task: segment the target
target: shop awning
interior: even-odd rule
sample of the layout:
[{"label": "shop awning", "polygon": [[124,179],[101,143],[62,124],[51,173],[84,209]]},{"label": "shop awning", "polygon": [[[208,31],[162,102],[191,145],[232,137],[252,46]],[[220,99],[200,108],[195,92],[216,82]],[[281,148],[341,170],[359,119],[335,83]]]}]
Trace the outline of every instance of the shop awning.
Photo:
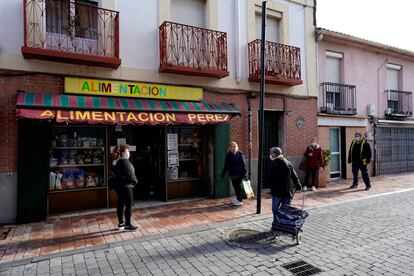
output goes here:
[{"label": "shop awning", "polygon": [[18,94],[17,105],[17,117],[40,119],[54,119],[58,122],[79,122],[116,124],[204,124],[223,123],[228,121],[235,115],[239,115],[240,111],[232,105],[226,104],[212,104],[201,102],[169,101],[163,100],[122,98],[91,96],[67,95],[40,93],[24,92]]}]

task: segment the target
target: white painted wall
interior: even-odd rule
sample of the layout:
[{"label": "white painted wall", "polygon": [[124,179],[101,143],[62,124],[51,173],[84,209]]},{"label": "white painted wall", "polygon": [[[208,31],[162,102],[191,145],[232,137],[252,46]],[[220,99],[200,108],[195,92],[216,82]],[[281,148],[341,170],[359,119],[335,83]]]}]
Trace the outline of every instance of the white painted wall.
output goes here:
[{"label": "white painted wall", "polygon": [[[60,73],[66,69],[68,75],[76,71],[79,75],[89,71],[92,75],[101,73],[103,77],[107,76],[113,78],[117,76],[137,79],[145,82],[139,75],[127,74],[123,72],[131,69],[146,70],[145,76],[154,75],[153,79],[163,80],[163,77],[157,77],[159,65],[159,42],[158,38],[159,16],[159,0],[146,1],[144,6],[143,1],[129,0],[113,0],[110,7],[120,11],[120,57],[122,61],[121,67],[116,71],[108,71],[108,69],[78,70],[72,65],[63,66],[55,65],[60,69],[54,71]],[[219,31],[227,32],[228,44],[228,66],[230,74],[226,81],[215,82],[218,86],[222,84],[230,88],[234,87],[234,82],[227,80],[236,78],[236,64],[240,65],[241,77],[245,86],[240,88],[246,88],[246,84],[255,88],[256,84],[248,84],[248,70],[247,39],[248,35],[247,8],[248,0],[218,0],[218,13]],[[0,2],[0,60],[10,62],[12,66],[0,62],[0,68],[11,68],[15,69],[21,66],[20,70],[32,70],[38,66],[38,72],[50,67],[41,62],[34,60],[23,60],[21,53],[21,47],[23,43],[23,0],[9,0]],[[306,55],[305,10],[303,6],[292,1],[273,0],[289,6],[289,45],[301,47],[302,63],[302,79],[306,85],[307,80],[306,67]],[[236,5],[239,5],[240,27],[236,25]],[[240,51],[240,60],[236,60],[238,51]],[[10,58],[3,55],[11,55],[15,57]],[[18,63],[9,61],[17,59]],[[108,2],[102,1],[103,5]],[[48,63],[53,65],[58,63]]]},{"label": "white painted wall", "polygon": [[[0,1],[0,53],[17,54],[21,54],[21,47],[23,44],[23,2],[20,0],[9,0],[7,1]],[[0,68],[4,68],[2,64],[0,64]]]}]

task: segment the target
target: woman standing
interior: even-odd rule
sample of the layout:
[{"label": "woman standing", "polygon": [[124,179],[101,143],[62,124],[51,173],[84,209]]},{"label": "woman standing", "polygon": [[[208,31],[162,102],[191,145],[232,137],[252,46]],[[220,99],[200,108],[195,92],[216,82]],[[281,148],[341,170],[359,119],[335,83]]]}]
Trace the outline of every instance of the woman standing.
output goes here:
[{"label": "woman standing", "polygon": [[247,172],[245,159],[244,154],[240,151],[236,142],[231,142],[228,149],[228,152],[225,158],[225,163],[221,176],[223,179],[227,171],[229,175],[236,194],[236,199],[231,203],[236,206],[239,206],[243,204],[242,191],[241,183]]},{"label": "woman standing", "polygon": [[[317,144],[317,139],[312,137],[310,145],[306,148],[306,150],[304,156],[306,159],[306,170],[305,179],[303,187],[303,190],[306,191],[308,186],[309,187],[313,190],[311,191],[316,191],[316,181],[318,170],[322,168],[323,160],[322,154],[322,150],[319,144]],[[309,185],[309,181],[311,177],[311,182]]]},{"label": "woman standing", "polygon": [[[138,182],[136,177],[134,168],[130,161],[129,162],[130,153],[127,145],[120,145],[114,150],[113,157],[112,168],[116,176],[117,180],[117,185],[116,192],[118,197],[117,214],[118,219],[119,223],[118,225],[118,229],[123,229],[127,231],[135,231],[138,227],[131,224],[131,220],[132,208],[134,202],[133,195],[133,188]],[[125,216],[125,222],[123,217]]]}]

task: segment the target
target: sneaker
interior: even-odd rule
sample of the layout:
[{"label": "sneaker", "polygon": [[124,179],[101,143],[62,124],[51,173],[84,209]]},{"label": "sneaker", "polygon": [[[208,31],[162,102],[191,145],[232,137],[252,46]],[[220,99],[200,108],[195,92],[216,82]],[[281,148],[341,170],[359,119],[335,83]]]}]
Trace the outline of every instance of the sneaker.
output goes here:
[{"label": "sneaker", "polygon": [[303,186],[302,190],[305,192],[307,191],[307,186]]},{"label": "sneaker", "polygon": [[231,204],[234,205],[238,204],[239,201],[237,199],[233,199],[235,200],[232,200]]},{"label": "sneaker", "polygon": [[365,188],[365,191],[368,191],[372,188],[369,186]]},{"label": "sneaker", "polygon": [[311,191],[316,191],[316,187],[314,186],[313,185],[311,189],[313,190]]},{"label": "sneaker", "polygon": [[359,186],[354,184],[350,186],[349,189],[353,189],[358,187]]},{"label": "sneaker", "polygon": [[135,231],[139,228],[137,226],[129,225],[130,226],[125,226],[124,230],[127,231]]},{"label": "sneaker", "polygon": [[243,205],[243,202],[238,201],[237,199],[233,204],[234,206],[238,206]]},{"label": "sneaker", "polygon": [[118,224],[117,229],[119,230],[123,230],[125,226],[125,222],[121,222],[123,223]]}]

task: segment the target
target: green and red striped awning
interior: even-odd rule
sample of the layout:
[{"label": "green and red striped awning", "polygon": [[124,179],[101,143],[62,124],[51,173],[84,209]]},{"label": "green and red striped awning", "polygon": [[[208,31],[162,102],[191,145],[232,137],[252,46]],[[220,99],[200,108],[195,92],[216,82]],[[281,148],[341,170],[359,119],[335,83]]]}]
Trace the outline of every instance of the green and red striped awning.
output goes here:
[{"label": "green and red striped awning", "polygon": [[68,122],[110,123],[129,124],[164,124],[197,123],[202,124],[227,122],[233,115],[239,115],[240,111],[232,105],[226,104],[213,104],[201,102],[169,101],[164,100],[142,99],[122,98],[91,96],[69,95],[25,92],[18,94],[17,105],[17,116],[22,117],[40,119],[55,119],[59,122],[67,121]]}]

